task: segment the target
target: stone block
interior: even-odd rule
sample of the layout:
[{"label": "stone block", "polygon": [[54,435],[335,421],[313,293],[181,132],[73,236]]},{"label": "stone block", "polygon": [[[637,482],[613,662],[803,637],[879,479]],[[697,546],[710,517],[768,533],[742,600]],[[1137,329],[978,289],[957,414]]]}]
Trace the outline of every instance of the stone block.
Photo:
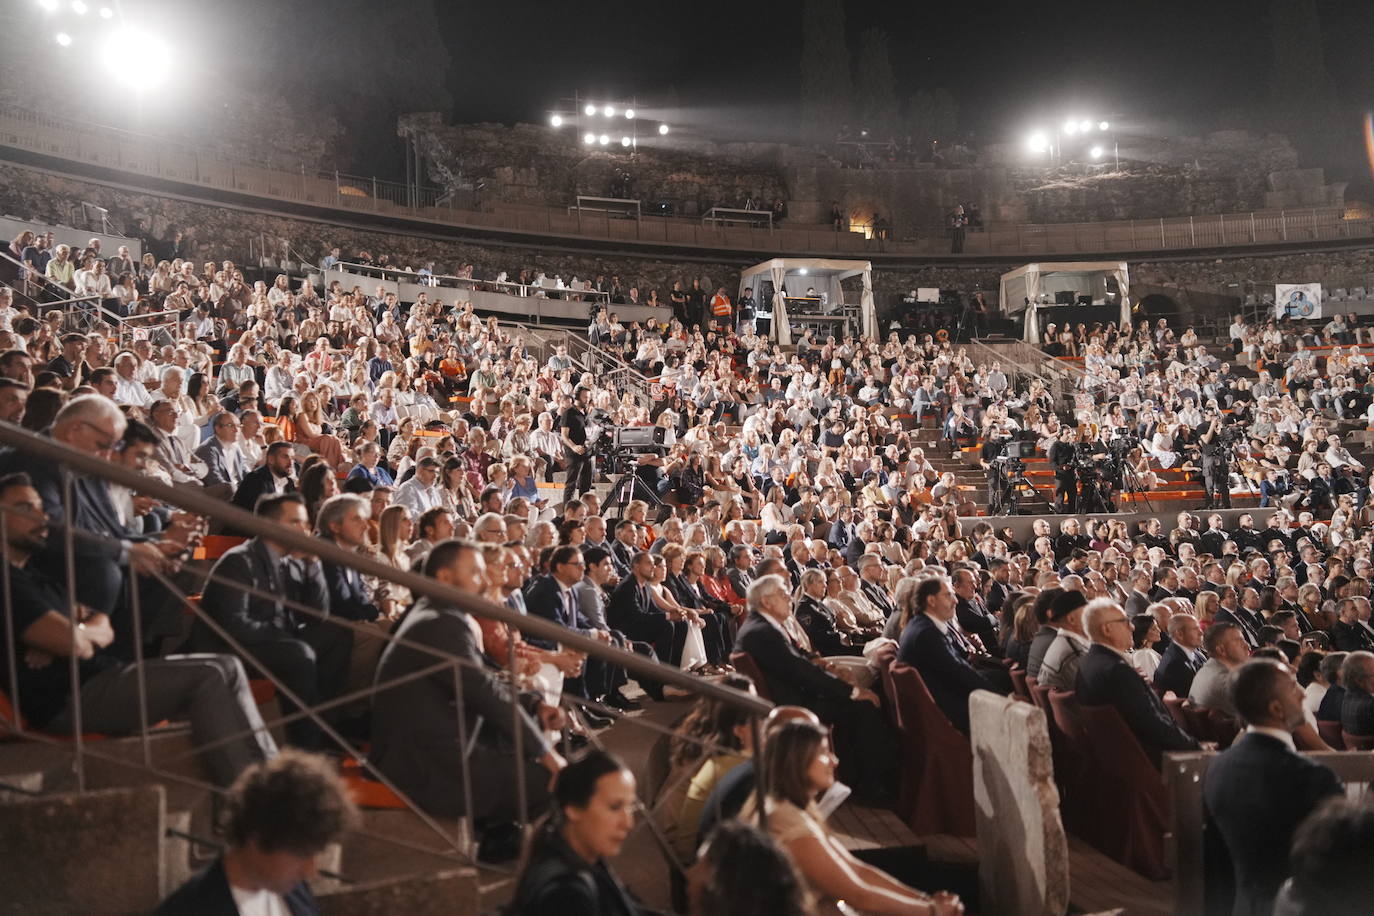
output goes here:
[{"label": "stone block", "polygon": [[1304,169],[1290,169],[1272,172],[1269,176],[1269,183],[1272,190],[1281,192],[1288,191],[1321,188],[1325,183],[1324,169],[1319,168],[1308,168]]},{"label": "stone block", "polygon": [[454,869],[427,875],[401,878],[348,886],[330,893],[322,893],[317,897],[322,916],[387,916],[402,912],[410,916],[475,916],[480,910],[480,891],[475,869]]},{"label": "stone block", "polygon": [[163,839],[166,823],[164,794],[160,785],[48,796],[6,805],[0,823],[0,887],[4,888],[0,914],[118,914],[150,911],[161,900]]},{"label": "stone block", "polygon": [[1044,712],[1035,706],[978,690],[970,699],[971,740],[974,758],[974,795],[980,866],[980,910],[989,913],[1015,913],[1021,916],[1063,916],[1069,901],[1069,862],[1067,842],[1060,816],[1058,791],[1054,779],[1051,749]]}]

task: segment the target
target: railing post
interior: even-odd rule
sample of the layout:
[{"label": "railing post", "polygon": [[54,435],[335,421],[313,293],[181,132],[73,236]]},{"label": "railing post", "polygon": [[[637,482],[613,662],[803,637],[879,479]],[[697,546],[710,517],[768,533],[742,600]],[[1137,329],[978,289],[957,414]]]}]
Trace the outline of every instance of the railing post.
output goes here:
[{"label": "railing post", "polygon": [[1315,239],[1319,238],[1318,233],[1317,210],[1313,207],[1312,212],[1313,238]]},{"label": "railing post", "polygon": [[334,172],[335,194],[335,206],[341,206],[341,194],[339,176],[337,169]]},{"label": "railing post", "polygon": [[1249,212],[1250,234],[1250,240],[1252,244],[1257,241],[1255,219],[1255,215],[1253,211]]},{"label": "railing post", "polygon": [[1190,214],[1189,217],[1190,239],[1190,247],[1196,247],[1195,221],[1194,216]]},{"label": "railing post", "polygon": [[1286,211],[1281,210],[1280,218],[1281,232],[1281,240],[1286,241],[1288,237],[1287,233],[1286,216]]},{"label": "railing post", "polygon": [[1159,218],[1160,242],[1160,249],[1166,248],[1165,235],[1164,218]]},{"label": "railing post", "polygon": [[1220,225],[1220,244],[1224,246],[1226,245],[1224,213],[1219,215]]}]

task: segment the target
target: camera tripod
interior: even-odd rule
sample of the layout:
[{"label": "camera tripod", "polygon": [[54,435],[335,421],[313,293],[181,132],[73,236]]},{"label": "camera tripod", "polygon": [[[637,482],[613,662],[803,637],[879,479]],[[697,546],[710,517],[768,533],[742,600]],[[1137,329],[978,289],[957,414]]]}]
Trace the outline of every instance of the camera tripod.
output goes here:
[{"label": "camera tripod", "polygon": [[1138,508],[1142,504],[1146,512],[1154,512],[1153,506],[1135,468],[1123,456],[1120,463],[1121,471],[1121,482],[1119,493],[1133,495],[1137,498],[1133,501]]},{"label": "camera tripod", "polygon": [[997,472],[998,478],[988,509],[989,516],[1008,516],[1021,514],[1020,504],[1024,493],[1028,493],[1031,499],[1040,499],[1039,492],[1026,476],[1024,466],[1017,468],[1013,467],[1011,473],[1000,467]]}]

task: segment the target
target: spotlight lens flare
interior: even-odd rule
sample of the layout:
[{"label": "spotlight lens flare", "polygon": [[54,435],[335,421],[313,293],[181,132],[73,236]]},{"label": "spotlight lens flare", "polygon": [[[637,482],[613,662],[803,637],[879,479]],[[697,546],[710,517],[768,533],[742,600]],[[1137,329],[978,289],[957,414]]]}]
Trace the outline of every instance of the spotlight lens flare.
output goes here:
[{"label": "spotlight lens flare", "polygon": [[72,43],[72,37],[68,34],[64,32],[60,32],[55,36],[55,40],[58,45],[62,47],[69,47]]},{"label": "spotlight lens flare", "polygon": [[666,136],[669,132],[669,126],[666,124],[660,124],[658,128],[658,134]]},{"label": "spotlight lens flare", "polygon": [[1109,122],[1104,120],[1098,123],[1098,129],[1105,132],[1105,131],[1109,130],[1110,125]]},{"label": "spotlight lens flare", "polygon": [[595,105],[588,103],[584,108],[584,113],[589,116],[594,115],[597,109]]},{"label": "spotlight lens flare", "polygon": [[1078,126],[1081,132],[1086,133],[1091,130],[1091,122],[1085,119],[1080,122]]},{"label": "spotlight lens flare", "polygon": [[1091,148],[1090,154],[1093,159],[1100,159],[1104,152],[1102,146],[1095,146]]},{"label": "spotlight lens flare", "polygon": [[1027,147],[1033,153],[1041,153],[1047,150],[1049,146],[1048,138],[1044,131],[1034,131],[1027,140]]},{"label": "spotlight lens flare", "polygon": [[563,123],[563,118],[559,115],[556,114],[551,117],[550,122],[552,126],[556,128],[561,127]]},{"label": "spotlight lens flare", "polygon": [[594,144],[596,141],[596,137],[593,133],[589,132],[584,135],[583,140],[585,144],[590,145]]},{"label": "spotlight lens flare", "polygon": [[620,140],[622,146],[628,148],[631,144],[631,138],[627,136],[622,136],[621,141]]},{"label": "spotlight lens flare", "polygon": [[99,10],[99,14],[102,19],[109,20],[114,17],[114,10],[109,7],[101,7]]},{"label": "spotlight lens flare", "polygon": [[171,65],[171,52],[169,46],[161,39],[136,30],[122,29],[110,36],[104,48],[103,58],[105,65],[118,80],[135,89],[153,87],[165,80]]},{"label": "spotlight lens flare", "polygon": [[603,113],[605,117],[611,117],[615,114],[615,110],[614,106],[610,105],[606,105],[603,109]]},{"label": "spotlight lens flare", "polygon": [[72,11],[78,15],[85,15],[89,9],[88,5],[82,0],[74,0],[71,5]]},{"label": "spotlight lens flare", "polygon": [[609,144],[610,140],[609,136],[603,133],[598,139],[599,145],[605,146]]},{"label": "spotlight lens flare", "polygon": [[1078,124],[1074,121],[1069,121],[1064,124],[1063,131],[1064,133],[1070,135],[1076,134],[1078,129]]},{"label": "spotlight lens flare", "polygon": [[628,120],[634,119],[635,115],[635,110],[631,108],[627,108],[624,113],[625,118]]},{"label": "spotlight lens flare", "polygon": [[38,0],[39,6],[47,12],[54,12],[58,7],[58,0]]}]

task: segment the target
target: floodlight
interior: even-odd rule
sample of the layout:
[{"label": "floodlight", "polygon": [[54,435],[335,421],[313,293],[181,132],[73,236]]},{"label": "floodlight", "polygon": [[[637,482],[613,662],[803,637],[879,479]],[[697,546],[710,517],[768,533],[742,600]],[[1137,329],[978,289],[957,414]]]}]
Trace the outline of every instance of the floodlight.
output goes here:
[{"label": "floodlight", "polygon": [[99,14],[102,19],[111,20],[114,16],[114,10],[109,7],[101,7],[99,10]]},{"label": "floodlight", "polygon": [[1099,159],[1103,154],[1103,148],[1100,146],[1095,146],[1090,150],[1090,154],[1093,159]]},{"label": "floodlight", "polygon": [[610,139],[608,135],[602,134],[598,139],[599,145],[605,146],[609,144]]},{"label": "floodlight", "polygon": [[606,105],[603,109],[603,113],[605,117],[611,117],[615,114],[615,110],[614,106],[610,105]]},{"label": "floodlight", "polygon": [[594,144],[596,142],[596,138],[594,134],[590,132],[585,134],[583,139],[585,144],[590,145]]},{"label": "floodlight", "polygon": [[160,39],[136,30],[122,29],[110,36],[104,48],[104,61],[107,68],[121,81],[135,88],[147,88],[159,84],[170,70],[171,52],[167,44]]},{"label": "floodlight", "polygon": [[658,127],[658,133],[661,135],[667,135],[669,132],[669,126],[666,124],[660,124]]},{"label": "floodlight", "polygon": [[1078,129],[1078,125],[1076,121],[1066,121],[1062,131],[1066,134],[1071,135],[1076,133]]},{"label": "floodlight", "polygon": [[39,5],[47,12],[52,12],[56,10],[58,6],[58,0],[38,0]]},{"label": "floodlight", "polygon": [[620,140],[622,146],[628,148],[631,144],[631,138],[627,136],[622,136],[621,141]]},{"label": "floodlight", "polygon": [[589,116],[596,114],[596,105],[589,103],[584,107],[584,113]]},{"label": "floodlight", "polygon": [[71,5],[72,11],[78,15],[85,15],[89,9],[88,5],[82,0],[73,0]]},{"label": "floodlight", "polygon": [[627,108],[624,113],[625,119],[634,119],[635,115],[635,111],[631,108]]},{"label": "floodlight", "polygon": [[68,33],[60,32],[55,36],[55,40],[58,45],[62,47],[69,47],[72,43],[72,38]]},{"label": "floodlight", "polygon": [[1079,129],[1082,133],[1086,133],[1090,131],[1092,126],[1091,122],[1087,119],[1083,119],[1079,124]]},{"label": "floodlight", "polygon": [[808,269],[803,267],[798,271],[802,275],[807,275],[808,273]]},{"label": "floodlight", "polygon": [[1109,122],[1104,120],[1098,123],[1098,130],[1106,132],[1109,128]]},{"label": "floodlight", "polygon": [[556,128],[561,127],[563,123],[563,120],[561,116],[557,114],[553,114],[550,120],[551,125]]},{"label": "floodlight", "polygon": [[1041,153],[1047,150],[1049,146],[1048,138],[1044,131],[1036,130],[1027,140],[1027,147],[1033,153]]}]

